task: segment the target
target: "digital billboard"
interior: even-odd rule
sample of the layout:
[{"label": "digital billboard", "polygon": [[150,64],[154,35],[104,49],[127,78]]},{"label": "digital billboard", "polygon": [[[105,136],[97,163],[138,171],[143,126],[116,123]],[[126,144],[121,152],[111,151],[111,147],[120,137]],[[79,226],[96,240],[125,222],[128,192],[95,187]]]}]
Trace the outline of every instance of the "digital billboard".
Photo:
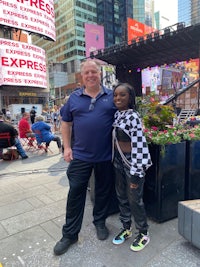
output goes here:
[{"label": "digital billboard", "polygon": [[162,69],[156,66],[157,67],[147,68],[142,70],[142,84],[143,94],[146,94],[147,90],[148,87],[151,93],[152,92],[158,93],[158,86],[162,85],[161,84],[162,78]]},{"label": "digital billboard", "polygon": [[3,25],[18,29],[24,30],[28,32],[35,33],[45,36],[55,41],[56,38],[55,33],[55,27],[54,4],[54,0],[0,0],[0,25]]},{"label": "digital billboard", "polygon": [[130,44],[132,40],[138,37],[145,36],[145,35],[155,31],[157,30],[150,26],[149,26],[138,21],[131,18],[128,18],[127,20],[127,24],[128,30],[127,28],[128,34],[128,44]]},{"label": "digital billboard", "polygon": [[143,36],[145,33],[144,24],[140,22],[139,22],[136,20],[129,18],[127,19],[128,29],[128,42],[132,41],[130,40],[137,38],[135,37]]},{"label": "digital billboard", "polygon": [[47,88],[46,62],[45,57],[45,51],[39,47],[25,43],[15,41],[6,39],[0,39],[0,68],[1,72],[0,77],[0,85],[12,85],[19,86],[34,87]]},{"label": "digital billboard", "polygon": [[104,41],[104,27],[99,25],[93,24],[89,24],[85,23],[85,41],[86,57],[90,57],[90,53],[99,49],[104,49],[105,44]]}]

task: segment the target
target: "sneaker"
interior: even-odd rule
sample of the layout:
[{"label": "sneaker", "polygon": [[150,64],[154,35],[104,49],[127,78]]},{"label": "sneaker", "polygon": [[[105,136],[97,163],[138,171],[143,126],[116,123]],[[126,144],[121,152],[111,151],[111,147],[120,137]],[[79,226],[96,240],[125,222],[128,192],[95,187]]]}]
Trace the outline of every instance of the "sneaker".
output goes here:
[{"label": "sneaker", "polygon": [[70,246],[78,241],[78,238],[75,239],[71,239],[63,237],[62,239],[61,237],[61,240],[57,242],[54,248],[54,254],[58,256],[58,255],[62,255],[63,254],[68,250]]},{"label": "sneaker", "polygon": [[114,238],[113,237],[112,243],[116,245],[121,245],[119,244],[125,243],[123,242],[132,236],[132,234],[131,229],[122,229],[120,233]]},{"label": "sneaker", "polygon": [[108,228],[104,225],[96,225],[97,238],[100,240],[104,240],[108,238],[109,234]]},{"label": "sneaker", "polygon": [[139,233],[135,239],[134,240],[130,247],[130,249],[136,252],[137,252],[145,248],[146,245],[150,242],[150,238],[147,232],[147,235],[146,235],[142,233]]}]

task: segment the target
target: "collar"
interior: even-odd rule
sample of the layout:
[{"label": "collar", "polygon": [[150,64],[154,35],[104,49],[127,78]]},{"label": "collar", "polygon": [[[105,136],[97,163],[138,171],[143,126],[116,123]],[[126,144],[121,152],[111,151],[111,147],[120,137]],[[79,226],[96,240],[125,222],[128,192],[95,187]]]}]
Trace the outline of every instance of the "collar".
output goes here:
[{"label": "collar", "polygon": [[[76,91],[75,91],[79,96],[84,95],[86,95],[84,91],[85,91],[85,87],[82,87],[82,88]],[[106,87],[105,88],[102,84],[101,87],[101,91],[98,96],[100,95],[107,94],[108,94]]]}]

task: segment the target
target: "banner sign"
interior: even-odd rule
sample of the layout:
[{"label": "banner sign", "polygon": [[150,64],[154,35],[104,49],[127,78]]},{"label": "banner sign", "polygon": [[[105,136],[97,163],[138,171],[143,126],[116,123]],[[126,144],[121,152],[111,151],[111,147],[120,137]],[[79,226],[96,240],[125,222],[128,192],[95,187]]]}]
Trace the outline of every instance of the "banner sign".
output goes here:
[{"label": "banner sign", "polygon": [[3,25],[18,29],[21,29],[33,33],[37,33],[47,37],[54,41],[56,40],[55,31],[55,27],[54,4],[54,0],[0,0],[0,25]]},{"label": "banner sign", "polygon": [[90,53],[99,49],[104,49],[105,45],[104,44],[104,27],[100,25],[93,24],[89,24],[85,23],[85,43],[86,53],[86,57],[90,57]]},{"label": "banner sign", "polygon": [[0,71],[1,69],[0,78],[0,85],[9,85],[47,88],[46,62],[45,50],[44,50],[39,47],[25,43],[19,42],[14,41],[6,39],[0,39]]}]

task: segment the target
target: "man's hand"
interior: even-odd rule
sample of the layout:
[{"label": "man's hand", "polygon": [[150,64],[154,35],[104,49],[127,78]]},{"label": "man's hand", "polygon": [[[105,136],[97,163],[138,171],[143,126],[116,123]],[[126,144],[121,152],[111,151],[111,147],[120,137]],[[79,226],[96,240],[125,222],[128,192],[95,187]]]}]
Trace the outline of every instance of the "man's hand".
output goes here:
[{"label": "man's hand", "polygon": [[69,161],[73,160],[72,151],[72,149],[70,148],[64,148],[64,160],[67,162],[71,162]]}]

